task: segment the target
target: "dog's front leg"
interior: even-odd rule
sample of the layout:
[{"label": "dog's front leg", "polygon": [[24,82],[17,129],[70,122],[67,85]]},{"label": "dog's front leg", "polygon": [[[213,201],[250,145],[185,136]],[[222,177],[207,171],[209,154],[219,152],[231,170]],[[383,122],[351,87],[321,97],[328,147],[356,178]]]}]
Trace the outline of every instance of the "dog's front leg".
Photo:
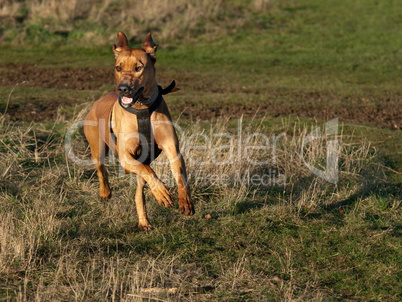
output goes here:
[{"label": "dog's front leg", "polygon": [[138,175],[147,182],[150,188],[152,194],[155,198],[158,203],[159,204],[167,208],[173,207],[172,199],[170,193],[166,187],[160,179],[156,175],[152,169],[147,165],[143,164],[135,159],[130,153],[126,152],[124,156],[120,156],[120,161],[122,166],[126,173],[132,173]]},{"label": "dog's front leg", "polygon": [[187,215],[193,215],[195,211],[191,200],[190,191],[187,180],[186,170],[184,161],[182,156],[179,150],[178,144],[174,144],[173,142],[162,147],[162,148],[169,160],[172,172],[178,187],[178,196],[179,210],[182,214]]}]

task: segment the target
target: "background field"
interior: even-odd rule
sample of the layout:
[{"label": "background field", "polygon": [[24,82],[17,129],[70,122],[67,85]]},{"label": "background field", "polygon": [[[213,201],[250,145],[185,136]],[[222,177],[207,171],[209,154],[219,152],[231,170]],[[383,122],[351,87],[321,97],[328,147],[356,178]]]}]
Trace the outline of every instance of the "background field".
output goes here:
[{"label": "background field", "polygon": [[[401,293],[401,144],[402,6],[399,1],[320,1],[316,0],[284,1],[267,0],[233,1],[134,1],[95,0],[73,1],[38,0],[34,1],[0,1],[0,301],[283,301],[401,301]],[[118,164],[109,164],[113,198],[107,204],[97,197],[98,182],[93,168],[79,166],[70,161],[64,151],[64,138],[68,128],[83,117],[96,99],[114,89],[112,45],[119,30],[126,32],[132,46],[140,46],[148,31],[160,45],[157,54],[157,71],[159,83],[165,86],[174,78],[181,90],[165,97],[173,117],[182,128],[182,150],[190,156],[209,159],[217,155],[213,150],[226,143],[213,134],[224,132],[229,134],[237,147],[240,122],[244,136],[257,132],[270,136],[284,134],[277,149],[277,161],[261,167],[234,162],[217,167],[210,163],[201,168],[204,175],[225,174],[232,178],[248,170],[256,176],[269,171],[286,176],[286,185],[264,186],[237,183],[228,185],[195,182],[195,174],[200,168],[188,162],[196,214],[189,218],[180,216],[177,209],[167,210],[158,206],[147,190],[146,196],[149,215],[155,230],[147,233],[139,230],[133,197],[135,186],[132,176],[120,176]],[[339,120],[340,178],[338,184],[331,184],[313,175],[301,161],[302,141],[311,130],[336,116]],[[211,149],[200,154],[191,153],[184,142],[193,133],[205,133],[211,140]],[[304,151],[308,161],[322,168],[326,153],[324,138],[309,145]],[[74,150],[83,158],[88,158],[89,150],[81,132],[74,135]],[[270,158],[272,149],[253,154],[256,159]],[[156,166],[158,174],[168,173],[166,165]],[[223,161],[229,154],[223,150],[220,155]]]}]

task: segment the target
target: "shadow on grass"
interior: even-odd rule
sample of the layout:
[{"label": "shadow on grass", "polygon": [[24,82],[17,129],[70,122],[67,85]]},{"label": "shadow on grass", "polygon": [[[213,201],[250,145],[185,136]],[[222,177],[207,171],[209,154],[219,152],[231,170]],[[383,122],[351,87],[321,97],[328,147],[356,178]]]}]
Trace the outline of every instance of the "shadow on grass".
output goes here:
[{"label": "shadow on grass", "polygon": [[253,210],[257,210],[263,207],[266,204],[261,202],[251,201],[246,200],[244,201],[238,202],[235,207],[235,210],[236,214],[243,214],[249,212]]},{"label": "shadow on grass", "polygon": [[345,208],[351,208],[355,206],[356,202],[362,199],[372,196],[378,196],[382,198],[395,198],[402,199],[402,184],[394,184],[383,181],[379,182],[366,182],[360,190],[349,197],[345,199],[327,206],[324,209],[328,212]]}]

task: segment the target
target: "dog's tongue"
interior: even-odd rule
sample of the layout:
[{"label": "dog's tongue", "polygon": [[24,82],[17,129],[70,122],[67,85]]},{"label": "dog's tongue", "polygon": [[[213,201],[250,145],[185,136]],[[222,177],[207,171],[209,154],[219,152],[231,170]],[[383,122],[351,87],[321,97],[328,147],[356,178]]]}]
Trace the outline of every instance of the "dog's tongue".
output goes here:
[{"label": "dog's tongue", "polygon": [[122,97],[122,102],[123,104],[127,104],[127,105],[132,103],[133,99],[133,98],[126,97]]}]

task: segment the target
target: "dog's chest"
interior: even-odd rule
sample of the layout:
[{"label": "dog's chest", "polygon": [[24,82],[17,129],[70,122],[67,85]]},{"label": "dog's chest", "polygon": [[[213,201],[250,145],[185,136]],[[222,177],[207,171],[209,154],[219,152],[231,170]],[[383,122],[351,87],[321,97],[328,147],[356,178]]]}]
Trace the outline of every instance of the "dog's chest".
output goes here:
[{"label": "dog's chest", "polygon": [[127,152],[131,154],[134,158],[142,163],[151,163],[160,153],[154,138],[154,126],[153,124],[154,120],[151,114],[122,115],[120,118],[116,118],[113,113],[111,130],[116,139],[115,143],[117,146],[119,154]]}]

